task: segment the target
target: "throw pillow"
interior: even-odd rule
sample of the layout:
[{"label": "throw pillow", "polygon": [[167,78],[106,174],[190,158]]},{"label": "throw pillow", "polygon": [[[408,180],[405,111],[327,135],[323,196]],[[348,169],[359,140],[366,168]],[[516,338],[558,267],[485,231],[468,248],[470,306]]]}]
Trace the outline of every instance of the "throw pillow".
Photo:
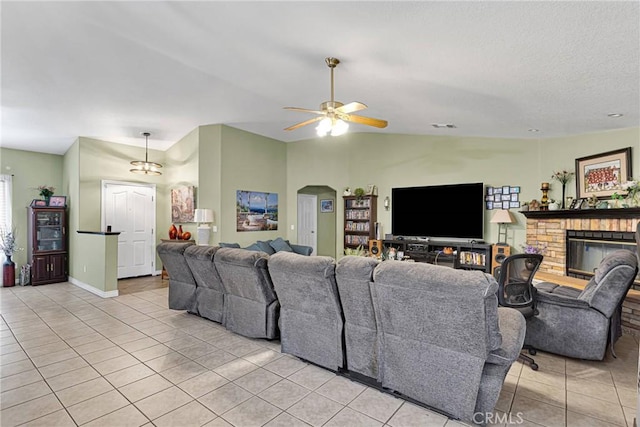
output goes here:
[{"label": "throw pillow", "polygon": [[293,250],[287,241],[279,237],[269,242],[269,245],[277,252],[282,251],[293,252]]},{"label": "throw pillow", "polygon": [[258,251],[265,252],[255,243],[251,245],[244,248],[244,249],[254,251]]},{"label": "throw pillow", "polygon": [[275,253],[276,251],[269,243],[268,241],[258,241],[254,244],[256,245],[264,252],[265,252],[270,255]]},{"label": "throw pillow", "polygon": [[222,243],[222,242],[218,244],[220,247],[233,248],[240,248],[240,245],[237,243]]}]

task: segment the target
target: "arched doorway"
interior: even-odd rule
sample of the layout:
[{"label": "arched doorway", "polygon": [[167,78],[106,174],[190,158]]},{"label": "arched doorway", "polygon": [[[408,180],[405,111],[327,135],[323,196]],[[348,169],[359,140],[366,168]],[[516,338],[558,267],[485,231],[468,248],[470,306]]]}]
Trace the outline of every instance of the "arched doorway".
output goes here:
[{"label": "arched doorway", "polygon": [[298,190],[298,202],[297,206],[298,216],[298,243],[309,242],[314,241],[316,246],[313,255],[331,256],[330,257],[336,258],[337,205],[336,192],[333,188],[326,186],[321,186],[309,185]]}]

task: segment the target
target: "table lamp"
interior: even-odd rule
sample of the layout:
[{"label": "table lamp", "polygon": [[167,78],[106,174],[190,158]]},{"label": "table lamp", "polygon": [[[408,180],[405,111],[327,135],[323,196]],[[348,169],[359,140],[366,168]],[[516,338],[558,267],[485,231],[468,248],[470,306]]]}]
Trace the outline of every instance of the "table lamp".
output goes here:
[{"label": "table lamp", "polygon": [[208,245],[209,243],[211,227],[207,224],[214,222],[213,210],[209,209],[195,209],[194,216],[194,222],[198,223],[197,232],[197,245]]},{"label": "table lamp", "polygon": [[[509,211],[504,209],[501,209],[496,211],[490,221],[492,223],[498,223],[498,242],[496,242],[501,244],[501,237],[504,234],[504,244],[507,240],[507,224],[513,223],[513,220]],[[504,225],[504,233],[501,230],[503,223]]]}]

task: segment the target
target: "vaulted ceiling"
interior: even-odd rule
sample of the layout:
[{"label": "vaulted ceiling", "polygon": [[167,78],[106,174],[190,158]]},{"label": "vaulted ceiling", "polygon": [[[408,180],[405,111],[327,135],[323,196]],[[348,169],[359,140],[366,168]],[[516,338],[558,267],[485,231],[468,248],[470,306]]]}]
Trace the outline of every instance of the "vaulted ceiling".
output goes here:
[{"label": "vaulted ceiling", "polygon": [[[287,142],[315,137],[314,124],[289,132],[286,127],[314,116],[282,109],[287,106],[315,109],[330,98],[330,76],[324,57],[333,56],[342,61],[335,71],[335,98],[341,102],[361,101],[370,107],[358,114],[389,120],[385,130],[352,123],[350,131],[508,138],[545,138],[640,126],[640,3],[636,1],[419,1],[355,1],[245,2],[85,1],[59,2],[2,1],[1,6],[1,147],[63,154],[79,135],[127,144],[144,145],[140,132],[151,131],[150,148],[166,149],[199,125],[223,124]],[[436,129],[431,124],[454,124],[454,129]]]}]

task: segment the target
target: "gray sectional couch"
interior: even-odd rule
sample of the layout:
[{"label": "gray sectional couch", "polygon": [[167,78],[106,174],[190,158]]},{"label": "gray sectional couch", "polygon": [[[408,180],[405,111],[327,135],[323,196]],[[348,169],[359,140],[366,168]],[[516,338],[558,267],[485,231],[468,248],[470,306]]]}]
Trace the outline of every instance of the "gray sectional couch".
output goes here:
[{"label": "gray sectional couch", "polygon": [[[186,244],[160,243],[158,252],[169,273],[169,307],[188,311],[219,322],[236,333],[255,338],[280,338],[282,351],[340,374],[444,413],[450,417],[485,425],[485,414],[493,410],[510,366],[517,359],[525,338],[525,320],[517,310],[498,307],[496,292],[498,287],[494,278],[483,272],[458,270],[422,263],[380,262],[370,258],[347,256],[336,262],[332,257],[308,257],[284,250],[273,254],[236,248],[173,246]],[[179,255],[187,260],[183,263],[177,260]]]}]

